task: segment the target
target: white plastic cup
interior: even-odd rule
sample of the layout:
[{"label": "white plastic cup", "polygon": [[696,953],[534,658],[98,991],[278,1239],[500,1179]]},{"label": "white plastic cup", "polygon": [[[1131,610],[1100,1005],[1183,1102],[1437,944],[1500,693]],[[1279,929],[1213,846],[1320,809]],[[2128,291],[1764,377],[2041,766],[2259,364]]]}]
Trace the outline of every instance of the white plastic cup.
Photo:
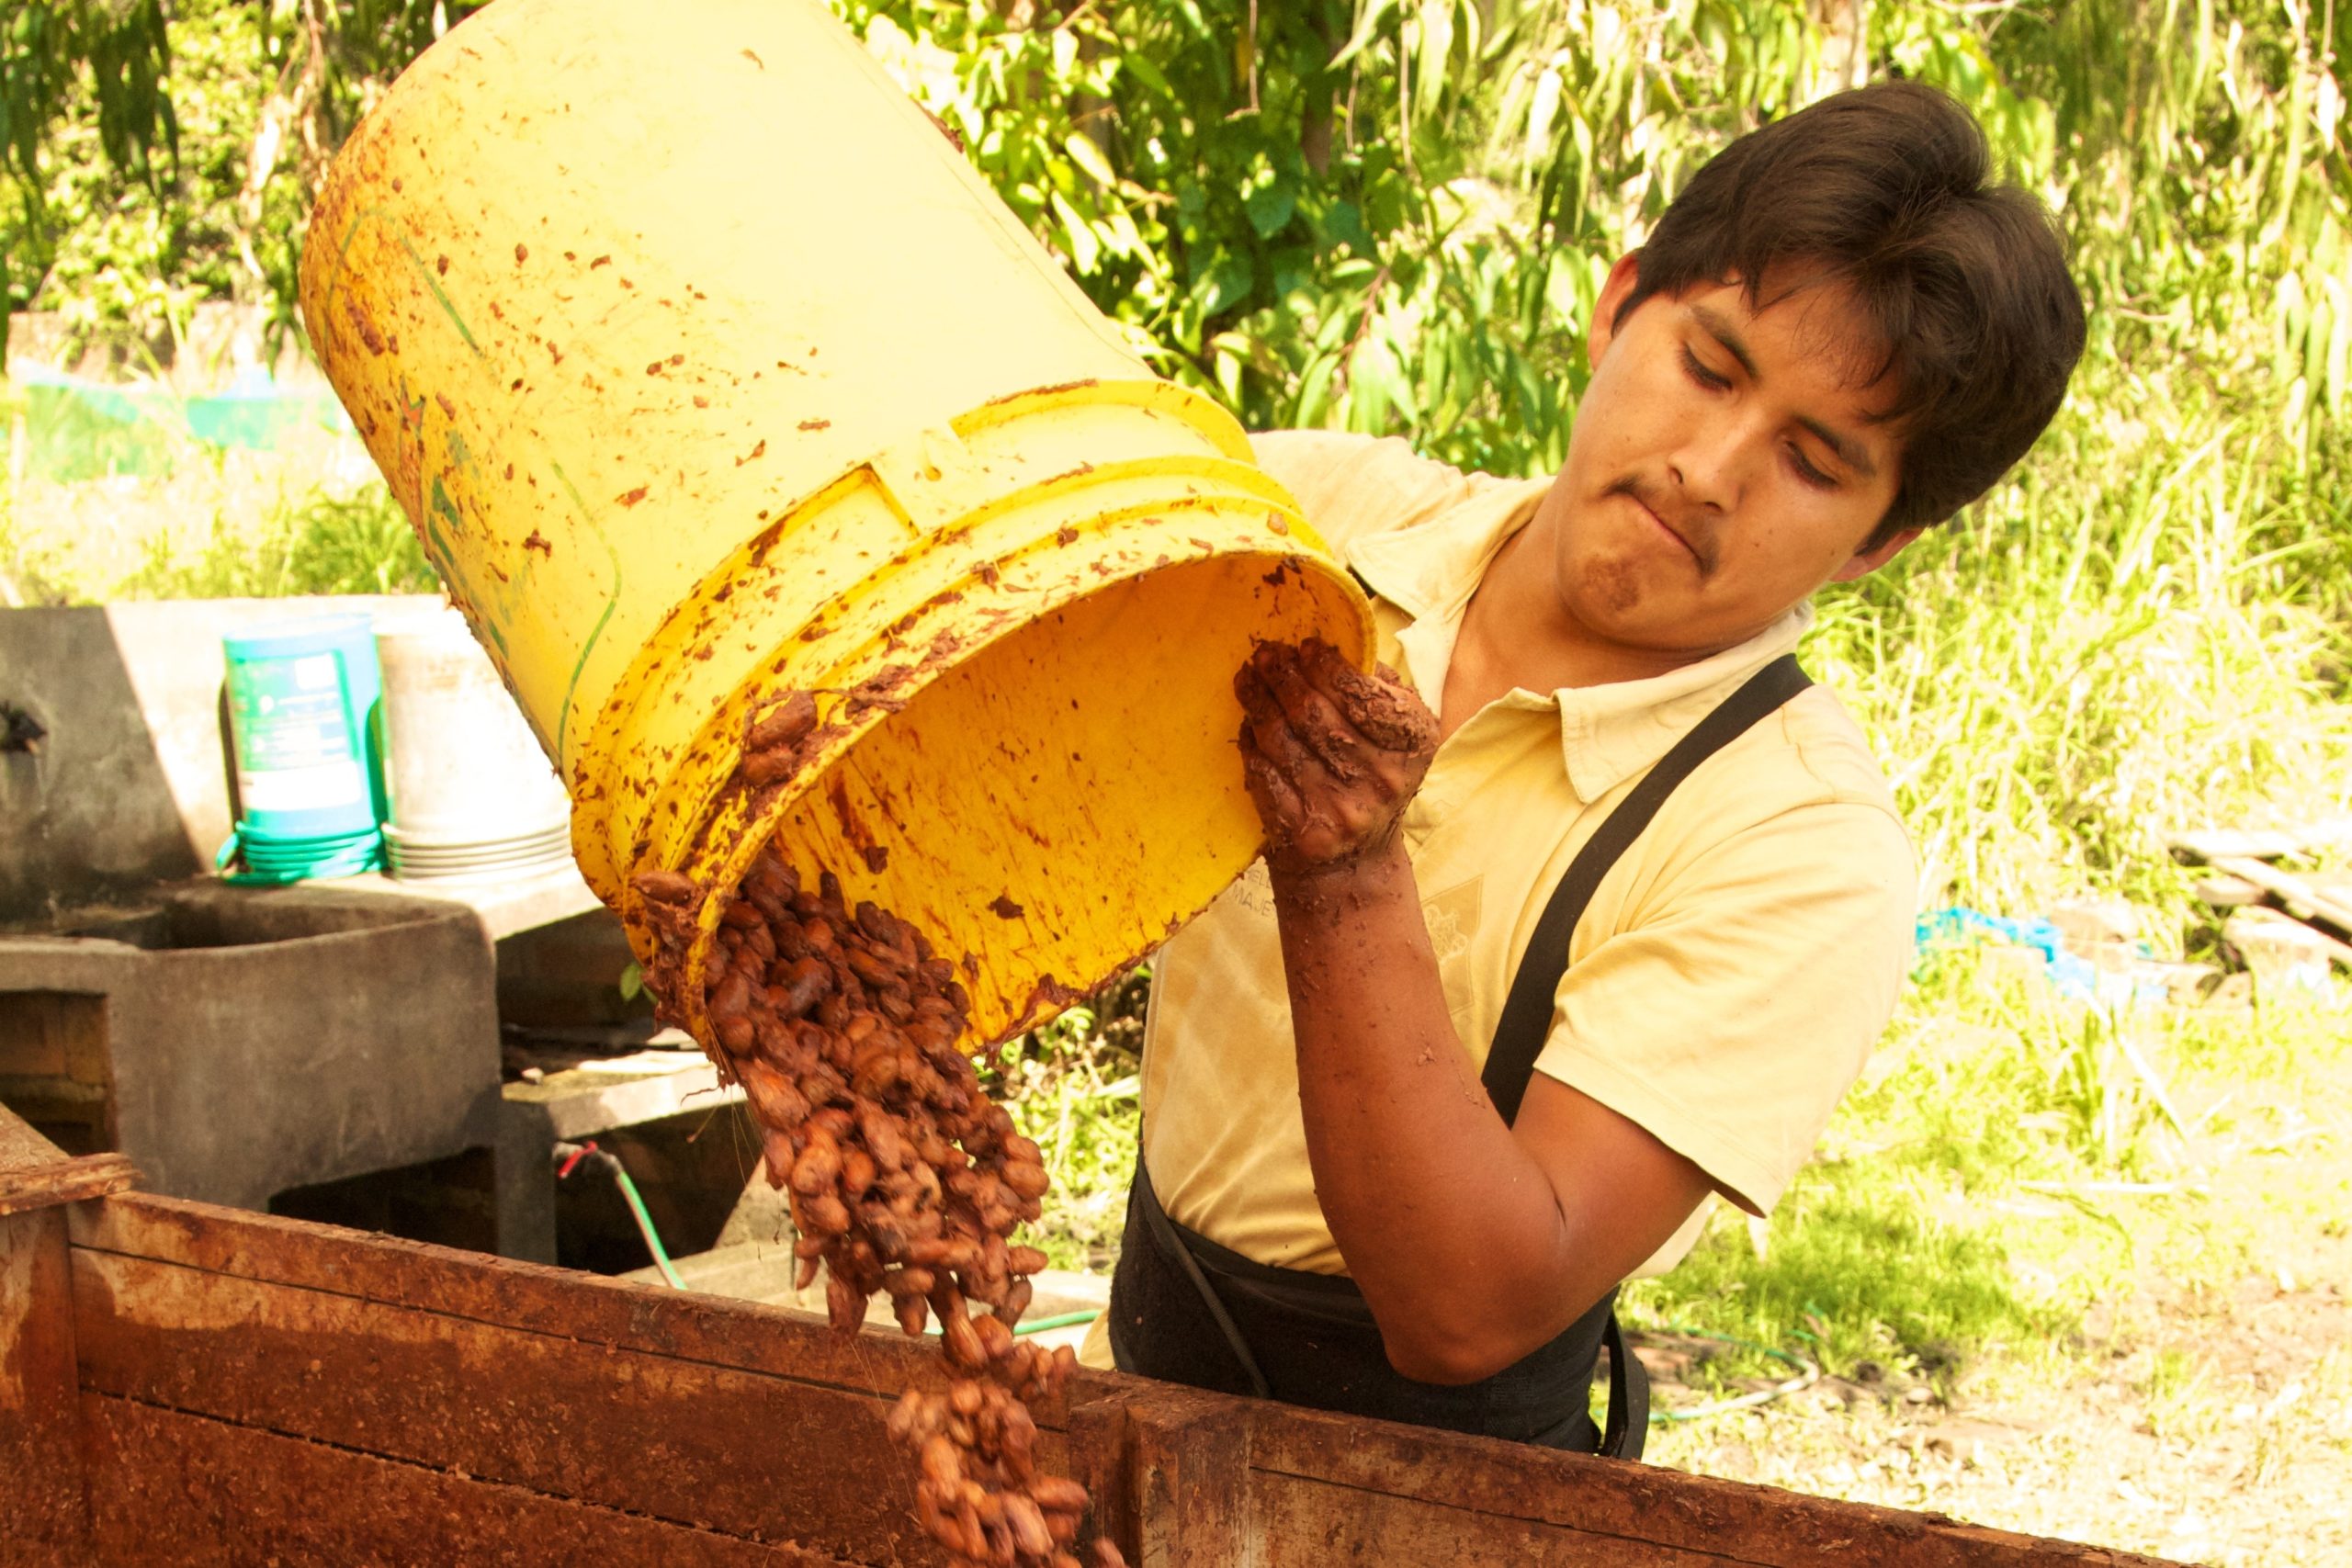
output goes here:
[{"label": "white plastic cup", "polygon": [[561,829],[569,822],[570,798],[515,704],[458,612],[447,609],[379,619],[374,630],[383,679],[381,707],[390,827],[408,845],[477,848],[489,852]]}]

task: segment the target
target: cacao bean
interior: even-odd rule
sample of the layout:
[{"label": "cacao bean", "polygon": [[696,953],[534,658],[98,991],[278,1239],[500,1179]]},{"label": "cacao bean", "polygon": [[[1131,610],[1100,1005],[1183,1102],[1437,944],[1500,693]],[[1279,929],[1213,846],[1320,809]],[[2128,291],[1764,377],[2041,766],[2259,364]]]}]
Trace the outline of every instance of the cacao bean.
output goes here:
[{"label": "cacao bean", "polygon": [[695,885],[691,879],[673,870],[651,869],[638,873],[631,879],[632,885],[643,899],[655,903],[671,906],[682,906],[691,901],[695,892]]},{"label": "cacao bean", "polygon": [[835,1332],[853,1332],[863,1321],[867,1300],[866,1295],[855,1290],[850,1282],[837,1273],[829,1277],[827,1292],[829,1314]]},{"label": "cacao bean", "polygon": [[836,1196],[828,1192],[801,1198],[798,1207],[806,1216],[804,1228],[825,1235],[835,1236],[844,1234],[850,1226],[851,1218],[846,1208]]},{"label": "cacao bean", "polygon": [[1036,1504],[1021,1494],[1006,1494],[1003,1498],[1004,1515],[1018,1551],[1035,1557],[1043,1557],[1052,1551],[1054,1543]]},{"label": "cacao bean", "polygon": [[853,1145],[842,1154],[841,1187],[845,1199],[853,1201],[862,1198],[874,1185],[876,1174],[876,1163],[872,1156],[862,1148]]},{"label": "cacao bean", "polygon": [[753,788],[763,788],[796,773],[798,765],[797,761],[788,750],[746,752],[738,767],[739,775]]},{"label": "cacao bean", "polygon": [[1029,1483],[1029,1495],[1044,1509],[1049,1512],[1080,1513],[1087,1504],[1087,1493],[1081,1484],[1069,1478],[1055,1476],[1040,1476]]},{"label": "cacao bean", "polygon": [[951,1364],[971,1371],[977,1371],[985,1364],[987,1358],[980,1339],[970,1318],[964,1316],[951,1317],[942,1312],[943,1341]]},{"label": "cacao bean", "polygon": [[812,1133],[793,1169],[792,1185],[795,1190],[806,1196],[812,1196],[829,1191],[838,1184],[842,1171],[841,1153],[835,1140],[820,1128]]},{"label": "cacao bean", "polygon": [[[914,1504],[922,1530],[963,1563],[1035,1568],[1069,1564],[1086,1495],[1077,1483],[1036,1474],[1036,1427],[1024,1401],[1059,1396],[1075,1359],[1068,1349],[1051,1355],[1012,1335],[1046,1259],[1037,1248],[1009,1245],[1015,1225],[1037,1215],[1048,1183],[1041,1152],[980,1089],[974,1061],[962,1049],[970,998],[922,932],[868,900],[847,908],[838,878],[820,871],[811,889],[770,850],[761,852],[723,907],[705,978],[709,1046],[743,1090],[758,1125],[769,1179],[789,1190],[800,1288],[824,1278],[828,1313],[838,1331],[856,1332],[874,1292],[886,1292],[902,1332],[919,1336],[936,1313],[951,1376],[948,1394],[902,1398],[889,1417],[890,1437],[922,1461]],[[656,995],[668,994],[693,932],[684,907],[700,893],[685,877],[639,884],[657,933],[675,926],[650,961]],[[752,727],[775,743],[747,749],[746,775],[793,765],[791,728],[759,728],[783,714],[780,703]],[[814,702],[798,693],[795,705],[813,728]],[[1115,1548],[1098,1543],[1096,1562],[1118,1562]]]},{"label": "cacao bean", "polygon": [[982,1355],[993,1361],[1008,1356],[1016,1343],[1011,1330],[1001,1318],[991,1314],[975,1317],[971,1321]]},{"label": "cacao bean", "polygon": [[813,698],[808,693],[794,691],[756,716],[747,728],[743,749],[754,752],[796,746],[815,729],[818,715]]},{"label": "cacao bean", "polygon": [[729,968],[708,1000],[707,1010],[714,1021],[740,1015],[749,1004],[751,994],[750,979],[740,970]]},{"label": "cacao bean", "polygon": [[944,1433],[928,1438],[922,1446],[920,1457],[923,1479],[934,1486],[945,1490],[958,1487],[963,1478],[962,1461],[955,1445]]}]

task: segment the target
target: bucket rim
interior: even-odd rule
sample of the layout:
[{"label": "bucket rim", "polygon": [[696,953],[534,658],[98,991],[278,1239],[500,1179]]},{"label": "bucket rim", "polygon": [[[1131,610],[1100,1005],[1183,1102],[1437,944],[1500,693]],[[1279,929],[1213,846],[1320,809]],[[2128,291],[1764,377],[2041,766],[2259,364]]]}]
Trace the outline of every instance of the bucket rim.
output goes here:
[{"label": "bucket rim", "polygon": [[[751,790],[730,771],[679,830],[673,859],[644,849],[624,874],[616,907],[647,968],[666,967],[676,995],[664,998],[680,1026],[702,1039],[709,1027],[705,1010],[704,977],[722,913],[733,891],[789,817],[855,746],[952,670],[1020,630],[1017,623],[959,645],[952,661],[917,659],[906,677],[880,700],[860,708],[852,695],[836,695],[820,707],[819,724],[793,775],[762,790]],[[1377,660],[1377,637],[1369,596],[1344,566],[1307,532],[1311,548],[1302,552],[1295,538],[1277,538],[1279,547],[1227,548],[1174,558],[1097,581],[1051,607],[1064,608],[1125,583],[1240,558],[1292,560],[1336,587],[1355,611],[1363,635],[1358,662],[1368,673]],[[652,919],[634,875],[657,867],[683,872],[701,891],[688,925],[678,929]],[[987,1034],[990,1043],[1012,1038],[1049,1017],[1078,995],[1048,975]],[[838,668],[883,664],[891,638],[842,650]],[[926,641],[920,626],[901,628],[896,639],[910,651]],[[1175,915],[1160,941],[1204,909],[1213,897]]]},{"label": "bucket rim", "polygon": [[[339,613],[265,624],[256,627],[223,633],[222,643],[232,661],[242,659],[277,657],[293,653],[330,651],[344,641],[366,637],[373,616],[369,613]],[[323,647],[284,646],[313,642],[325,643]]]}]

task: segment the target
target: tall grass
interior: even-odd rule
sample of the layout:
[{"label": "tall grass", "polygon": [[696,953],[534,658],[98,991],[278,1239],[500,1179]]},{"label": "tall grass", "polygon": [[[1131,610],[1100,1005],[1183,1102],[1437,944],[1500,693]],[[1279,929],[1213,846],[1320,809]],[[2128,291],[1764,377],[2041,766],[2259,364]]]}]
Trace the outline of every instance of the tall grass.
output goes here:
[{"label": "tall grass", "polygon": [[1855,705],[1890,773],[1924,863],[1924,897],[2024,914],[2067,892],[2116,892],[2180,918],[2185,883],[2164,852],[2165,830],[2212,825],[2285,826],[2352,809],[2352,705],[2346,703],[2352,631],[2343,614],[2352,583],[2326,468],[2300,471],[2281,441],[2218,405],[2126,416],[2094,380],[2013,482],[1876,577],[1826,595],[1808,660]]},{"label": "tall grass", "polygon": [[216,513],[209,539],[195,551],[178,551],[159,536],[141,568],[118,585],[111,597],[124,599],[270,597],[311,594],[374,594],[435,592],[440,581],[424,559],[413,531],[385,487],[378,482],[345,497],[316,491],[298,501],[280,504],[257,524],[236,529]]}]

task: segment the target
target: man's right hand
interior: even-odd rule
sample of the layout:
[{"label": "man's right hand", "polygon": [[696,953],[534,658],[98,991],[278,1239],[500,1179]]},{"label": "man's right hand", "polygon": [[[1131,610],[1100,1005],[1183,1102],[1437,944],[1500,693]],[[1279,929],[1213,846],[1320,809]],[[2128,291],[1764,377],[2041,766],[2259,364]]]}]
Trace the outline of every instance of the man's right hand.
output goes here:
[{"label": "man's right hand", "polygon": [[1239,739],[1249,790],[1266,829],[1268,868],[1277,875],[1307,876],[1345,870],[1392,847],[1404,807],[1419,788],[1437,745],[1438,720],[1412,690],[1385,668],[1370,677],[1351,667],[1329,644],[1312,638],[1303,645],[1261,644],[1237,675],[1235,685],[1246,715]]}]

